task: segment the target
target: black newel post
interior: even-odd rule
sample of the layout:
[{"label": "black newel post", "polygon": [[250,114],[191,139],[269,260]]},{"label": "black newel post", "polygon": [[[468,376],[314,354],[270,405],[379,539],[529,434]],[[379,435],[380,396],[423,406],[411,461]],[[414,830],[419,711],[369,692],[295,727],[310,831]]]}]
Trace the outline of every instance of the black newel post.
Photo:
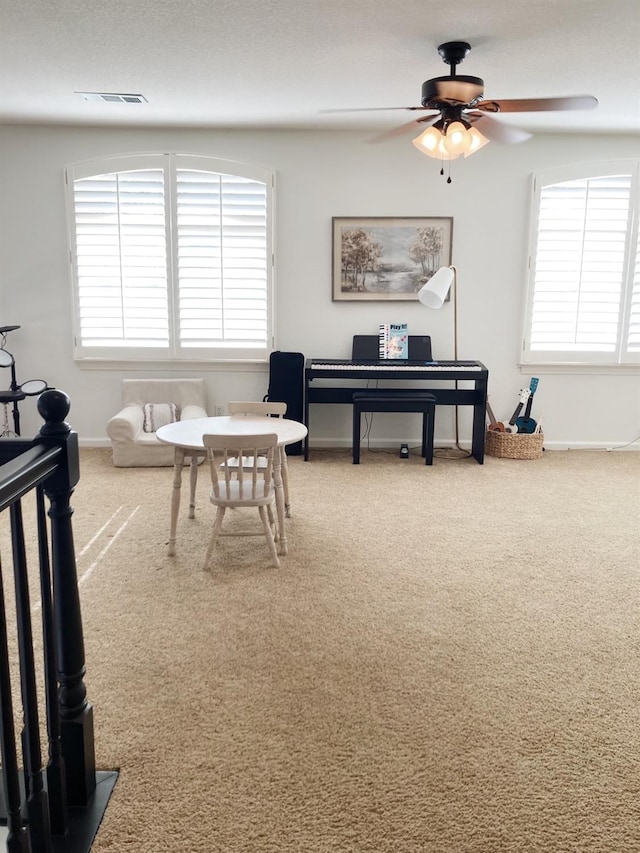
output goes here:
[{"label": "black newel post", "polygon": [[79,479],[78,436],[64,420],[70,409],[69,397],[63,391],[47,390],[38,400],[38,410],[45,422],[37,437],[38,443],[62,448],[63,454],[59,470],[44,483],[44,491],[50,502],[51,538],[54,622],[59,684],[58,696],[62,746],[66,776],[68,803],[72,808],[86,806],[94,793],[96,784],[93,718],[93,709],[86,696],[84,643],[71,518],[73,511],[69,500]]}]

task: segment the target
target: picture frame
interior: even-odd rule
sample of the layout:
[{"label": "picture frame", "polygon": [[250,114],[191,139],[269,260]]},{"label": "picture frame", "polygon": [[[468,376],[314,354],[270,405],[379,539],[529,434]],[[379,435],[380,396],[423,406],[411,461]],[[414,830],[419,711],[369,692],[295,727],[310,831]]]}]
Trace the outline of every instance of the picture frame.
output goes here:
[{"label": "picture frame", "polygon": [[440,267],[451,265],[453,217],[332,217],[332,301],[416,301],[419,290]]}]

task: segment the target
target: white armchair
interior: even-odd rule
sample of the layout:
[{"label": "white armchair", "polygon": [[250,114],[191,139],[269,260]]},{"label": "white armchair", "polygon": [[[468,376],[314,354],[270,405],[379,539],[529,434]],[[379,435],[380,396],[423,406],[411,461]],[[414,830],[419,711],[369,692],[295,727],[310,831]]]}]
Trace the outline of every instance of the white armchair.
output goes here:
[{"label": "white armchair", "polygon": [[[160,443],[154,431],[145,431],[145,404],[175,404],[177,420],[207,417],[205,385],[204,379],[123,379],[122,384],[122,398],[123,408],[107,422],[106,430],[112,446],[113,464],[117,467],[150,467],[171,466],[174,462],[174,448]],[[147,429],[154,424],[147,423]]]}]

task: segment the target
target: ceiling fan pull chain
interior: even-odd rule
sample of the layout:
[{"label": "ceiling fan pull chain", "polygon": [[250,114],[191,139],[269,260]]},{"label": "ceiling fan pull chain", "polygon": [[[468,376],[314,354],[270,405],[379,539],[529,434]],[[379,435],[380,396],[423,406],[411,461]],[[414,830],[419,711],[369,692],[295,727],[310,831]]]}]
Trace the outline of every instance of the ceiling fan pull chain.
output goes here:
[{"label": "ceiling fan pull chain", "polygon": [[[448,162],[448,173],[447,182],[448,184],[452,183],[451,174],[451,158],[446,162]],[[444,164],[444,157],[441,158],[441,164],[440,175],[443,176],[445,175]]]}]

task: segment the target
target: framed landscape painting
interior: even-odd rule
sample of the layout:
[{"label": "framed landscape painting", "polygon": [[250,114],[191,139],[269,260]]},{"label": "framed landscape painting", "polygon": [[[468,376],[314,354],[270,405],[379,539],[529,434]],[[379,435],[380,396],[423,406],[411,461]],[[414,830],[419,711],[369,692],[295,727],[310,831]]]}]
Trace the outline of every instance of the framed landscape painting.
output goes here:
[{"label": "framed landscape painting", "polygon": [[333,217],[332,222],[332,253],[332,301],[402,301],[417,300],[417,293],[439,267],[451,265],[453,217],[363,217]]}]

